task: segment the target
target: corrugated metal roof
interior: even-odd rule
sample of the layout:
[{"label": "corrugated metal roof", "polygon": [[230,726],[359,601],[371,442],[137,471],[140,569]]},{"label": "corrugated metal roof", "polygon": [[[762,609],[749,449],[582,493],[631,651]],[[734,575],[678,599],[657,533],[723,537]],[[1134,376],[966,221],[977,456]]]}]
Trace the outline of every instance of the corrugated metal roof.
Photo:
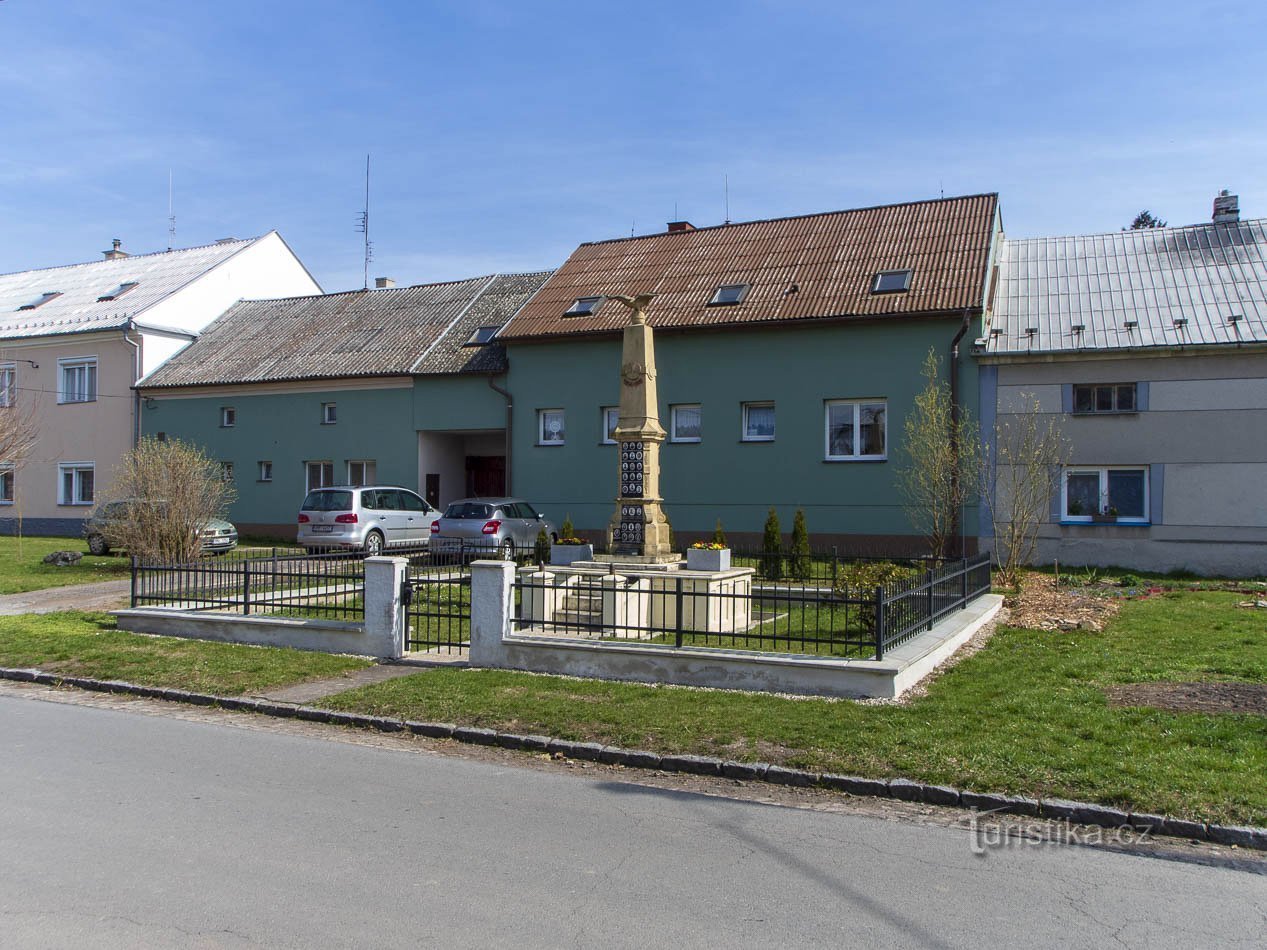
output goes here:
[{"label": "corrugated metal roof", "polygon": [[156,388],[249,383],[321,378],[406,375],[414,371],[428,373],[499,372],[505,369],[505,353],[499,344],[467,348],[462,346],[476,327],[508,319],[540,285],[549,272],[537,274],[484,276],[452,282],[377,290],[365,290],[305,297],[238,302],[212,324],[197,341],[175,355],[141,383],[142,388]]},{"label": "corrugated metal roof", "polygon": [[[986,194],[670,232],[581,245],[501,334],[504,340],[617,331],[628,321],[623,306],[606,301],[593,316],[563,317],[563,313],[577,297],[655,292],[647,317],[655,327],[687,327],[770,322],[842,316],[883,316],[959,310],[981,306],[998,195]],[[871,284],[878,271],[913,268],[909,292],[872,295]],[[743,302],[732,306],[707,306],[717,287],[727,284],[750,284]]]},{"label": "corrugated metal roof", "polygon": [[1069,352],[1257,342],[1267,342],[1267,218],[1237,222],[1115,232],[1107,234],[1003,241],[999,257],[999,279],[985,352],[998,354]]},{"label": "corrugated metal roof", "polygon": [[[254,238],[188,248],[0,275],[0,339],[14,339],[119,328],[125,326],[128,320],[258,240]],[[102,301],[98,299],[133,281],[137,285],[115,300]],[[32,310],[18,309],[46,294],[60,294]]]}]

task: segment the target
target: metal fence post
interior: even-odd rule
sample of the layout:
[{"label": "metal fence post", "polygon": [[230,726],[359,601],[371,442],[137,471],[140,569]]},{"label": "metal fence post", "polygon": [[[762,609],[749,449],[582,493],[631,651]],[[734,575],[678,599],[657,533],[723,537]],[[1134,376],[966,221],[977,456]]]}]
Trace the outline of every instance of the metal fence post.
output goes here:
[{"label": "metal fence post", "polygon": [[927,594],[926,599],[926,617],[927,629],[931,629],[933,624],[934,602],[934,569],[929,569],[926,573]]},{"label": "metal fence post", "polygon": [[883,659],[885,634],[885,607],[883,586],[877,585],[874,594],[874,614],[875,658],[878,661]]},{"label": "metal fence post", "polygon": [[963,558],[960,566],[961,576],[961,586],[960,609],[966,609],[968,598],[968,585],[969,561],[967,557]]},{"label": "metal fence post", "polygon": [[249,615],[250,610],[251,575],[250,566],[250,561],[244,561],[243,582],[243,615]]},{"label": "metal fence post", "polygon": [[134,609],[137,605],[138,558],[134,555],[130,557],[130,606]]},{"label": "metal fence post", "polygon": [[837,546],[832,546],[832,590],[836,590],[838,575],[838,550]]},{"label": "metal fence post", "polygon": [[683,598],[682,577],[676,578],[675,607],[675,644],[677,648],[681,648],[683,644]]}]

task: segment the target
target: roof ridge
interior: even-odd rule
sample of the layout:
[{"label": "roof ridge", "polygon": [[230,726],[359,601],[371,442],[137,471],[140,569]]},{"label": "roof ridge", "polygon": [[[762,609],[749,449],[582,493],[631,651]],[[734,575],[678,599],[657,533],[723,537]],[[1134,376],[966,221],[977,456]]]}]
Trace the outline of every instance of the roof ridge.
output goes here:
[{"label": "roof ridge", "polygon": [[722,223],[722,224],[697,227],[682,231],[659,231],[642,235],[636,235],[592,241],[582,242],[581,247],[642,240],[670,235],[689,234],[726,228],[804,219],[920,205],[928,205],[980,198],[993,198],[997,201],[999,192],[981,192],[981,193],[899,202],[800,214]]},{"label": "roof ridge", "polygon": [[215,247],[225,247],[231,245],[244,245],[254,243],[274,232],[270,231],[264,234],[249,238],[213,241],[202,245],[133,254],[129,253],[123,258],[84,261],[38,268],[28,268],[16,271],[0,273],[0,278],[21,274],[51,271],[131,260],[202,250]]},{"label": "roof ridge", "polygon": [[1192,224],[1156,228],[1122,229],[1115,231],[1094,232],[1082,234],[1047,235],[1021,238],[1012,238],[1005,235],[1003,239],[1005,244],[1015,244],[1045,241],[1129,235],[1141,235],[1185,231],[1250,224],[1258,224],[1267,227],[1267,217],[1239,219],[1235,221],[1221,222],[1199,222]]},{"label": "roof ridge", "polygon": [[295,295],[284,297],[246,298],[238,301],[235,305],[247,303],[277,303],[295,300],[375,293],[389,293],[424,288],[449,286],[474,281],[485,281],[504,275],[494,274],[486,274],[464,278],[403,286],[404,287],[361,288],[342,291],[333,291],[316,294]]}]

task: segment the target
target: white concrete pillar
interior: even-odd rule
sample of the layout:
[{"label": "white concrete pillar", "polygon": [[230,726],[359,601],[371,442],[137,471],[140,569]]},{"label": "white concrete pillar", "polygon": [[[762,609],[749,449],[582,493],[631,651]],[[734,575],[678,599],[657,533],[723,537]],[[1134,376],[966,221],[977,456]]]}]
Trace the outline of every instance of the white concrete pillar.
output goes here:
[{"label": "white concrete pillar", "polygon": [[364,603],[366,636],[376,647],[375,656],[396,658],[406,653],[405,633],[406,628],[402,592],[408,574],[408,559],[399,557],[371,557],[364,560],[365,588]]},{"label": "white concrete pillar", "polygon": [[547,624],[552,621],[559,606],[561,592],[558,585],[567,581],[567,577],[558,577],[551,571],[529,571],[520,571],[522,616],[525,621],[535,624]]},{"label": "white concrete pillar", "polygon": [[515,562],[503,560],[472,561],[471,568],[471,618],[469,662],[472,667],[505,667],[503,640],[510,632],[513,618],[513,582],[515,574]]}]

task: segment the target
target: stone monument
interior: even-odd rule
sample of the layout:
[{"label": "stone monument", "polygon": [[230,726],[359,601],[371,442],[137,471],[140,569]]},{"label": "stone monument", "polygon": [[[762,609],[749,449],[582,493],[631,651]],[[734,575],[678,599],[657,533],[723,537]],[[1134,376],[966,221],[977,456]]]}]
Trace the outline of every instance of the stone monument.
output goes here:
[{"label": "stone monument", "polygon": [[667,433],[659,423],[653,331],[646,321],[646,307],[656,294],[645,293],[632,296],[608,295],[607,299],[618,301],[630,310],[630,321],[623,334],[619,417],[615,433],[619,448],[618,494],[615,513],[608,527],[608,548],[612,557],[627,561],[633,559],[650,563],[667,563],[681,560],[670,548],[670,526],[663,510],[659,487],[659,451]]}]

